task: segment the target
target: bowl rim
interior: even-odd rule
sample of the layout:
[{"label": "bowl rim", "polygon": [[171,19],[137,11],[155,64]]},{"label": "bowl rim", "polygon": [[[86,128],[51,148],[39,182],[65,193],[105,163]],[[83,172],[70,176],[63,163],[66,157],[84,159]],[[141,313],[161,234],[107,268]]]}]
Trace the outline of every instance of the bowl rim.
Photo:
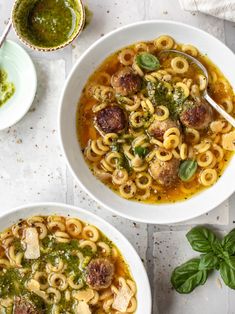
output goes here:
[{"label": "bowl rim", "polygon": [[25,105],[25,109],[21,115],[14,119],[14,121],[8,125],[7,125],[3,127],[0,126],[0,131],[4,130],[16,124],[26,115],[30,108],[35,98],[35,97],[37,90],[38,79],[37,78],[37,72],[33,61],[29,54],[24,48],[14,41],[12,40],[7,39],[3,45],[8,43],[9,44],[13,46],[17,51],[17,49],[21,51],[24,55],[28,62],[32,68],[33,74],[32,81],[34,81],[34,86],[32,96],[26,107]]},{"label": "bowl rim", "polygon": [[[78,59],[67,77],[62,90],[59,102],[58,119],[58,134],[59,138],[60,146],[68,167],[73,176],[83,189],[89,196],[100,204],[105,208],[111,212],[128,219],[143,223],[164,225],[165,224],[175,224],[187,221],[195,218],[207,213],[211,211],[221,204],[231,196],[235,191],[235,187],[225,195],[221,197],[219,202],[212,200],[207,206],[201,213],[196,213],[184,217],[180,217],[173,219],[161,220],[157,220],[152,221],[148,218],[143,219],[132,215],[125,212],[121,212],[104,203],[102,199],[97,197],[90,192],[89,188],[84,185],[81,181],[78,175],[74,171],[72,166],[69,161],[68,155],[65,149],[62,137],[62,109],[64,100],[64,96],[68,85],[72,77],[76,71],[78,64],[82,62],[86,55],[98,45],[110,37],[120,32],[133,27],[143,24],[166,24],[177,25],[182,26],[200,33],[204,35],[212,37],[214,41],[220,45],[223,44],[224,49],[233,54],[232,50],[217,38],[211,34],[197,27],[184,23],[176,21],[155,19],[150,19],[152,20],[139,21],[129,24],[123,26],[108,33],[94,42],[88,49],[86,49]],[[164,203],[166,211],[167,209],[167,205],[171,205],[174,203]],[[177,201],[177,204],[183,203],[186,201],[182,200],[183,201]],[[156,206],[159,204],[150,204],[150,206]],[[129,202],[133,202],[135,201],[125,200]],[[235,158],[235,156],[231,158]]]},{"label": "bowl rim", "polygon": [[85,8],[83,4],[82,0],[76,0],[80,7],[81,13],[81,19],[79,23],[78,27],[74,35],[65,42],[57,46],[53,47],[44,47],[32,44],[21,35],[18,31],[17,26],[15,22],[15,18],[16,6],[21,0],[15,0],[14,4],[11,11],[11,15],[12,25],[15,33],[19,40],[24,44],[30,48],[36,51],[45,52],[50,52],[65,48],[69,45],[80,35],[84,28],[86,19]]},{"label": "bowl rim", "polygon": [[[134,247],[130,241],[116,228],[112,224],[108,222],[104,219],[97,215],[87,209],[77,206],[64,203],[56,202],[35,202],[27,204],[11,208],[2,214],[0,212],[0,220],[4,220],[7,216],[11,217],[14,216],[14,213],[19,212],[25,209],[30,209],[56,207],[59,209],[64,210],[68,209],[77,212],[78,218],[80,212],[89,218],[87,220],[90,218],[95,220],[99,222],[103,226],[107,227],[110,231],[112,233],[117,236],[120,241],[127,244],[129,250],[131,250],[131,254],[133,257],[134,261],[132,265],[129,263],[127,264],[131,271],[135,266],[135,264],[138,260],[138,271],[142,273],[142,278],[145,283],[145,295],[142,301],[149,306],[148,307],[146,314],[151,314],[152,306],[152,294],[149,280],[147,272],[139,255]],[[125,257],[125,251],[120,253]],[[82,221],[87,222],[86,219],[81,219]],[[103,232],[101,227],[97,227]],[[46,212],[41,215],[47,215]],[[65,216],[67,214],[61,214]],[[1,233],[4,230],[0,230]],[[115,240],[114,243],[116,245]],[[135,278],[132,279],[136,280]],[[137,303],[138,305],[138,298]]]}]

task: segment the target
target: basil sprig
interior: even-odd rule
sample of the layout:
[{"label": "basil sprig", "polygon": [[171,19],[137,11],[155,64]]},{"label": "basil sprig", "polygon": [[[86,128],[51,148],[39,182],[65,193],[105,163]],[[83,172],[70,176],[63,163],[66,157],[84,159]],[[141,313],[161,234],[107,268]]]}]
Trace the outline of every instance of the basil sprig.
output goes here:
[{"label": "basil sprig", "polygon": [[222,241],[216,237],[216,236],[210,229],[203,227],[195,227],[188,232],[186,236],[192,248],[196,251],[202,253],[199,258],[195,258],[175,268],[171,277],[171,282],[176,291],[183,294],[189,293],[195,289],[198,285],[203,285],[206,281],[210,272],[216,269],[220,271],[220,274],[225,284],[235,290],[235,229],[230,232],[224,237]]}]

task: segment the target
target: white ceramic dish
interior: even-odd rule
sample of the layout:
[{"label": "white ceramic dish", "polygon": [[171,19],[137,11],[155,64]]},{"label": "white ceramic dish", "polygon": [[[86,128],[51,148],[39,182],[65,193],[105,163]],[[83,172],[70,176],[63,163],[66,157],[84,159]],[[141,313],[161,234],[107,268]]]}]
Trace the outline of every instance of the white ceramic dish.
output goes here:
[{"label": "white ceramic dish", "polygon": [[144,40],[151,40],[162,34],[169,34],[178,42],[194,44],[203,53],[207,53],[209,57],[223,72],[235,89],[235,73],[234,69],[235,61],[235,56],[224,44],[209,34],[199,29],[180,23],[168,21],[148,21],[137,23],[123,27],[106,35],[95,43],[83,54],[74,67],[67,80],[62,95],[59,116],[59,123],[61,143],[67,163],[75,178],[79,181],[82,186],[94,199],[107,208],[117,214],[133,220],[149,223],[166,224],[175,223],[187,220],[203,214],[213,209],[229,197],[235,190],[234,178],[235,168],[235,157],[230,163],[222,176],[215,185],[207,189],[188,200],[170,204],[160,204],[152,205],[126,200],[114,193],[97,179],[93,175],[85,162],[77,140],[75,118],[78,100],[82,89],[88,78],[97,67],[107,56],[121,48],[136,42]]},{"label": "white ceramic dish", "polygon": [[57,214],[63,216],[68,216],[78,218],[93,225],[98,227],[109,239],[115,243],[120,250],[130,268],[133,277],[137,285],[137,299],[138,305],[136,314],[151,314],[151,291],[147,275],[143,264],[135,250],[127,240],[119,231],[99,217],[83,209],[68,205],[56,203],[36,203],[38,204],[25,205],[12,210],[3,216],[0,217],[0,231],[4,230],[21,219],[26,219],[24,218],[40,215],[50,215]]},{"label": "white ceramic dish", "polygon": [[13,96],[4,104],[0,108],[0,130],[5,129],[13,125],[19,121],[28,111],[34,99],[37,87],[37,80],[36,71],[33,63],[31,59],[27,53],[23,48],[13,41],[7,40],[4,44],[0,50],[0,68],[3,68],[8,74],[8,81],[14,83],[15,88],[15,92]]}]

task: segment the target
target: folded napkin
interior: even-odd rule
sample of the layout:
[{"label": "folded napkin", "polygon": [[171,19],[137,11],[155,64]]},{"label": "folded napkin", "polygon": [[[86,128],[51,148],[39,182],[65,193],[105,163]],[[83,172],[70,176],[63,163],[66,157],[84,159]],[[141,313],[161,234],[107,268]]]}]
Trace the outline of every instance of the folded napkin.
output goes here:
[{"label": "folded napkin", "polygon": [[197,11],[212,15],[219,18],[235,22],[235,0],[179,0],[182,8],[187,11]]}]

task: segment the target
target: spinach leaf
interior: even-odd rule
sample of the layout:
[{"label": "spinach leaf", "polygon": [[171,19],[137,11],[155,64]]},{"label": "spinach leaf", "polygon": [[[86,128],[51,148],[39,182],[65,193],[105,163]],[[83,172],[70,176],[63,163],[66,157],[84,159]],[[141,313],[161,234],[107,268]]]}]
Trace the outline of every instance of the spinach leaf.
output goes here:
[{"label": "spinach leaf", "polygon": [[186,234],[186,236],[189,242],[194,250],[199,252],[206,253],[213,252],[220,255],[223,253],[222,244],[221,246],[220,242],[212,231],[204,227],[196,227],[192,229]]},{"label": "spinach leaf", "polygon": [[144,158],[148,153],[148,149],[145,147],[138,146],[134,148],[134,154],[140,156],[138,157]]},{"label": "spinach leaf", "polygon": [[235,253],[235,229],[234,229],[228,233],[224,238],[222,242],[223,249],[229,253],[229,255],[234,255]]},{"label": "spinach leaf", "polygon": [[179,169],[179,174],[178,174],[180,179],[185,182],[191,179],[195,173],[197,169],[198,164],[197,163],[195,160],[186,160],[182,162]]},{"label": "spinach leaf", "polygon": [[200,260],[199,267],[200,270],[212,270],[217,268],[219,264],[220,260],[217,255],[216,255],[212,252],[202,255]]},{"label": "spinach leaf", "polygon": [[233,289],[235,289],[235,256],[230,256],[230,257],[223,261],[220,265],[220,274],[223,280],[226,285]]},{"label": "spinach leaf", "polygon": [[205,270],[200,270],[199,267],[200,263],[200,259],[196,258],[192,259],[178,267],[173,271],[171,278],[171,282],[174,288],[180,293],[184,294],[189,293],[194,290],[197,286],[202,285],[204,284],[208,276],[208,271],[204,269]]}]

